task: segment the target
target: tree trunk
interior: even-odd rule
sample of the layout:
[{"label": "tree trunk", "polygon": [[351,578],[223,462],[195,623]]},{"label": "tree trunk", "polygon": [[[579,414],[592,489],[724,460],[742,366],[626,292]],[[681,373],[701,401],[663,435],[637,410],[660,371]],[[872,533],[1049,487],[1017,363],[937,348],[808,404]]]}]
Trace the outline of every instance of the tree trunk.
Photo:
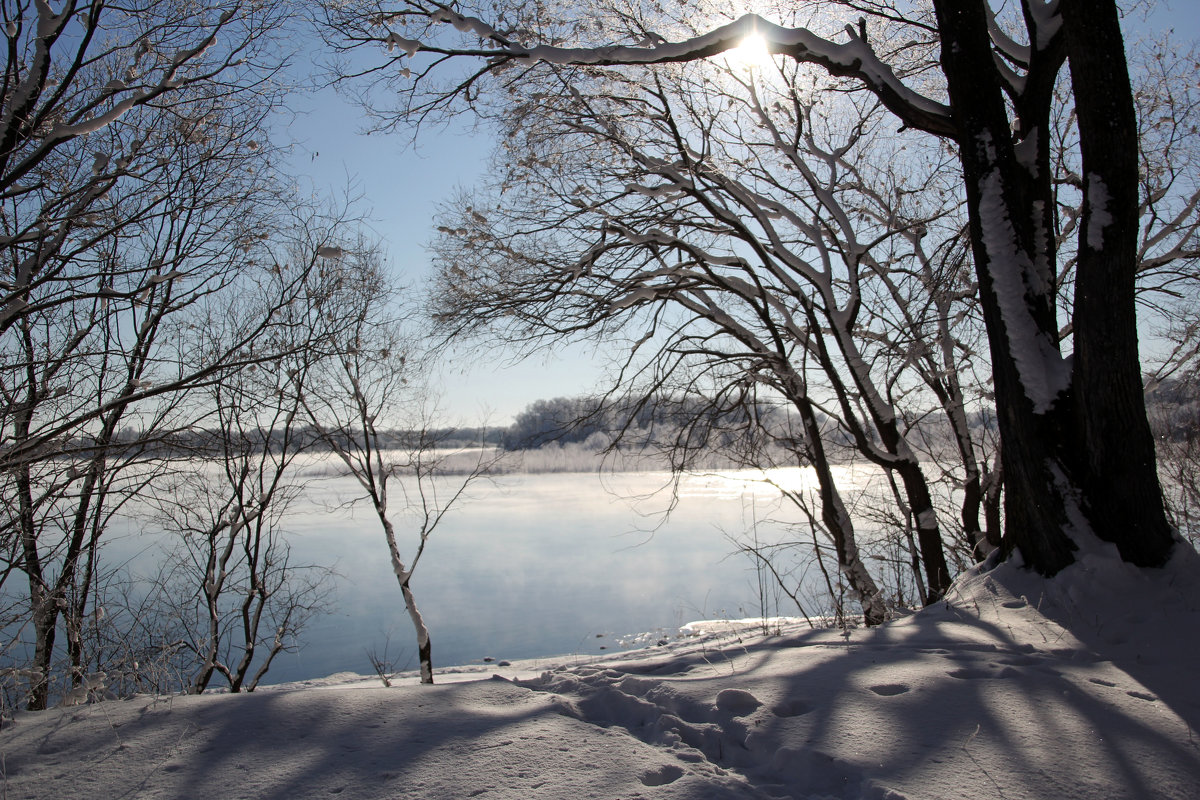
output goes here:
[{"label": "tree trunk", "polygon": [[[53,593],[44,592],[44,586],[41,591],[35,587],[31,592],[31,600],[33,604],[32,621],[35,634],[35,649],[33,663],[33,670],[36,676],[31,681],[30,693],[27,706],[28,710],[44,710],[48,706],[50,674],[57,628],[58,610]],[[31,585],[37,579],[31,578]]]},{"label": "tree trunk", "polygon": [[1074,357],[1072,379],[1076,401],[1075,467],[1085,513],[1098,537],[1116,544],[1122,558],[1140,566],[1161,566],[1168,558],[1173,542],[1158,480],[1153,440],[1146,413],[1138,350],[1135,296],[1136,251],[1139,232],[1137,125],[1117,10],[1113,2],[1063,0],[1062,5],[1084,174],[1084,209],[1075,289],[1073,325]]},{"label": "tree trunk", "polygon": [[1056,383],[1051,367],[1059,356],[1052,306],[1046,297],[1052,290],[1037,273],[1034,228],[1028,214],[1028,175],[1014,156],[1009,118],[995,71],[984,3],[955,3],[939,0],[937,10],[942,43],[941,56],[956,124],[966,188],[973,255],[980,287],[980,299],[989,341],[1006,489],[1006,551],[1019,550],[1028,564],[1044,574],[1053,574],[1072,562],[1075,545],[1065,533],[1068,518],[1065,476],[1061,454],[1068,425],[1062,420],[1069,399]]},{"label": "tree trunk", "polygon": [[385,536],[389,551],[392,568],[400,586],[407,611],[414,626],[417,640],[422,685],[434,683],[429,631],[417,606],[410,585],[412,570],[404,565],[401,559],[392,523],[387,519],[386,510],[377,500],[376,505],[377,514],[384,528]]},{"label": "tree trunk", "polygon": [[817,475],[822,519],[835,547],[839,568],[850,586],[852,593],[861,605],[866,626],[881,625],[886,619],[886,612],[881,594],[861,557],[857,546],[853,524],[835,484],[812,404],[807,400],[793,399],[793,405],[799,410],[806,436],[809,460]]},{"label": "tree trunk", "polygon": [[[807,302],[805,311],[810,331],[814,332],[815,353],[837,396],[837,400],[843,411],[843,420],[854,439],[859,452],[884,469],[894,469],[900,474],[910,508],[917,524],[920,553],[926,574],[927,589],[922,600],[927,604],[940,600],[949,588],[951,582],[936,512],[932,505],[931,494],[919,461],[899,429],[893,406],[878,392],[866,363],[851,336],[852,318],[848,315],[830,315],[831,329],[854,386],[847,386],[826,345],[813,303]],[[862,397],[885,456],[865,427],[859,423],[853,400]],[[828,308],[835,308],[836,301],[831,295],[824,301]]]},{"label": "tree trunk", "polygon": [[420,665],[420,683],[425,684],[434,684],[429,632],[417,607],[408,582],[404,581],[401,585],[402,593],[417,636],[419,661]]},{"label": "tree trunk", "polygon": [[[1085,210],[1075,301],[1075,360],[1069,363],[1059,352],[1050,251],[1039,237],[1048,163],[1042,147],[1031,167],[1016,158],[1009,117],[993,64],[984,3],[936,1],[942,63],[958,133],[981,302],[990,343],[1005,485],[1006,551],[1019,550],[1029,566],[1049,576],[1073,562],[1076,545],[1069,532],[1084,518],[1093,532],[1118,543],[1123,557],[1145,565],[1162,564],[1170,548],[1141,395],[1133,294],[1133,250],[1124,242],[1137,240],[1136,128],[1114,4],[1064,2],[1081,136],[1093,189]],[[1088,221],[1107,223],[1102,232],[1087,226]]]},{"label": "tree trunk", "polygon": [[917,539],[924,568],[927,591],[922,601],[927,605],[942,599],[952,583],[942,544],[940,529],[927,482],[917,460],[899,459],[893,467],[901,479],[917,531]]}]

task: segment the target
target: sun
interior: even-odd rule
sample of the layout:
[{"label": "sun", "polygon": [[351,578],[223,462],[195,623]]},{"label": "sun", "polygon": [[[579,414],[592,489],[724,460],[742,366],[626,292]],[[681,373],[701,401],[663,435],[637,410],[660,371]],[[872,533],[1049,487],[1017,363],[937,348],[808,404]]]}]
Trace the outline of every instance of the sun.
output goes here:
[{"label": "sun", "polygon": [[772,57],[765,37],[758,33],[751,33],[744,37],[738,46],[728,51],[727,55],[733,63],[749,68],[763,67],[769,65]]}]

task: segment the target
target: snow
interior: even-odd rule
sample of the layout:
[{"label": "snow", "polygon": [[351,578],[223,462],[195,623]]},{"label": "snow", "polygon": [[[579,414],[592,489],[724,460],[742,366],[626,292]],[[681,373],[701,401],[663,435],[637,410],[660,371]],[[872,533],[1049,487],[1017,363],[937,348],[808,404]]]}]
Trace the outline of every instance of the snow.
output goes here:
[{"label": "snow", "polygon": [[389,53],[397,46],[409,56],[414,56],[419,47],[419,42],[412,40],[406,39],[391,31],[383,41]]},{"label": "snow", "polygon": [[1108,209],[1109,196],[1107,188],[1100,176],[1094,173],[1088,173],[1087,180],[1087,195],[1090,212],[1090,219],[1088,224],[1087,241],[1088,247],[1095,251],[1102,251],[1104,244],[1104,229],[1113,223],[1114,219]]},{"label": "snow", "polygon": [[1079,561],[1048,582],[1012,562],[966,575],[941,604],[872,630],[810,629],[773,619],[781,634],[750,633],[750,621],[694,624],[692,637],[592,664],[531,662],[440,671],[435,686],[417,686],[413,675],[387,690],[376,680],[348,674],[261,689],[252,694],[132,698],[20,715],[0,731],[6,798],[30,797],[485,798],[864,798],[887,800],[979,797],[1030,798],[1189,798],[1200,779],[1200,692],[1194,679],[1200,617],[1200,557],[1184,544],[1162,570],[1143,570],[1121,563],[1107,545],[1082,549]]},{"label": "snow", "polygon": [[[714,55],[736,49],[750,36],[759,37],[771,52],[787,53],[800,60],[820,62],[838,70],[852,71],[873,88],[892,93],[904,103],[931,117],[949,119],[949,107],[921,95],[904,84],[886,64],[881,61],[869,45],[852,33],[850,41],[842,43],[831,42],[804,28],[785,28],[756,14],[747,14],[734,21],[691,39],[679,42],[667,42],[657,38],[648,38],[634,46],[613,45],[591,48],[566,48],[544,45],[528,48],[510,47],[502,51],[518,57],[560,65],[618,63],[643,64],[690,60],[699,56]],[[474,17],[457,18],[449,12],[443,12],[462,30],[473,30],[486,39],[495,31]]]},{"label": "snow", "polygon": [[[1012,355],[1020,376],[1022,386],[1036,413],[1046,413],[1069,386],[1071,377],[1070,362],[1060,354],[1055,343],[1037,329],[1025,300],[1028,285],[1036,292],[1046,291],[1046,274],[1038,270],[1017,244],[1017,238],[1004,201],[1002,181],[998,169],[994,168],[979,180],[979,214],[982,227],[982,238],[990,262],[988,266]],[[980,136],[980,146],[989,151],[989,162],[995,164],[994,144],[988,135]]]}]

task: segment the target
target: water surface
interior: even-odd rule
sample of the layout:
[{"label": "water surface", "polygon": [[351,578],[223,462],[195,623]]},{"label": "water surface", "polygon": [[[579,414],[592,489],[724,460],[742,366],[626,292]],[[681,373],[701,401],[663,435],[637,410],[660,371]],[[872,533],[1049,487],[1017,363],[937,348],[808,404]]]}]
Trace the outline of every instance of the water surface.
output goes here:
[{"label": "water surface", "polygon": [[[670,476],[654,472],[599,475],[592,473],[523,474],[505,477],[496,484],[479,484],[433,535],[410,584],[431,631],[435,666],[577,653],[592,654],[619,646],[620,637],[639,632],[670,634],[688,620],[721,617],[739,618],[761,613],[755,570],[747,556],[735,554],[728,536],[742,533],[757,520],[762,539],[787,535],[766,518],[778,516],[778,492],[744,472],[689,477],[681,484],[677,506],[667,517],[671,493],[662,491]],[[343,670],[371,672],[367,651],[387,652],[401,666],[415,667],[415,641],[377,520],[366,505],[329,514],[316,508],[291,522],[294,561],[333,564],[339,574],[335,613],[310,624],[300,653],[280,655],[270,673],[271,682],[321,676]],[[354,483],[339,477],[316,486],[315,501],[329,505],[353,496]],[[416,537],[398,516],[397,535],[406,558],[413,552]],[[775,479],[804,482],[802,472],[778,470]]]}]

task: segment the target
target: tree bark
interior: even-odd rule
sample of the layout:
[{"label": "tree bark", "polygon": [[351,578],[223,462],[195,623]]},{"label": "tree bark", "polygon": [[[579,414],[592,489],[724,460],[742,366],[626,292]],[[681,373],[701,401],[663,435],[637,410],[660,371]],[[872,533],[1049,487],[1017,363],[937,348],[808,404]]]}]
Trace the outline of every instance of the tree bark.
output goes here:
[{"label": "tree bark", "polygon": [[417,607],[407,580],[401,583],[401,588],[408,612],[412,621],[417,635],[420,672],[420,683],[425,684],[434,684],[431,649],[431,642],[428,629]]},{"label": "tree bark", "polygon": [[1005,480],[1006,552],[1019,549],[1028,565],[1049,576],[1072,562],[1075,545],[1066,533],[1068,514],[1062,455],[1067,433],[1063,410],[1070,400],[1061,392],[1050,400],[1051,386],[1042,386],[1039,406],[1030,395],[1032,374],[1058,354],[1052,305],[1046,300],[1050,287],[1037,285],[1034,227],[1028,213],[1031,201],[1026,171],[1018,164],[1012,145],[1009,118],[994,67],[984,4],[936,0],[942,62],[956,128],[968,205],[972,249],[979,283],[980,303],[989,340]]},{"label": "tree bark", "polygon": [[852,593],[861,604],[865,625],[872,626],[882,624],[886,619],[886,612],[880,592],[861,557],[858,549],[852,520],[844,505],[834,480],[813,406],[807,399],[793,398],[793,405],[799,411],[804,428],[809,460],[817,475],[822,519],[835,547],[839,568],[850,586]]},{"label": "tree bark", "polygon": [[1157,474],[1154,446],[1146,412],[1138,351],[1135,286],[1139,210],[1138,131],[1117,11],[1114,2],[1063,0],[1062,7],[1084,174],[1084,208],[1073,308],[1074,358],[1072,380],[1076,399],[1075,456],[1084,512],[1099,538],[1115,543],[1123,559],[1141,566],[1160,566],[1168,559],[1173,543]]},{"label": "tree bark", "polygon": [[[1048,163],[1040,144],[1032,167],[1017,158],[1003,95],[993,66],[985,4],[936,1],[943,65],[956,126],[970,214],[971,236],[992,360],[1005,485],[1006,551],[1019,550],[1029,567],[1050,576],[1074,561],[1072,535],[1081,521],[1097,535],[1118,545],[1122,558],[1148,567],[1164,563],[1172,542],[1165,520],[1141,389],[1134,300],[1134,246],[1138,232],[1136,126],[1115,5],[1064,0],[1063,11],[1087,181],[1074,307],[1074,360],[1059,355],[1050,269],[1053,254],[1046,245],[1043,216]],[[1016,134],[1047,136],[1027,119]]]}]

